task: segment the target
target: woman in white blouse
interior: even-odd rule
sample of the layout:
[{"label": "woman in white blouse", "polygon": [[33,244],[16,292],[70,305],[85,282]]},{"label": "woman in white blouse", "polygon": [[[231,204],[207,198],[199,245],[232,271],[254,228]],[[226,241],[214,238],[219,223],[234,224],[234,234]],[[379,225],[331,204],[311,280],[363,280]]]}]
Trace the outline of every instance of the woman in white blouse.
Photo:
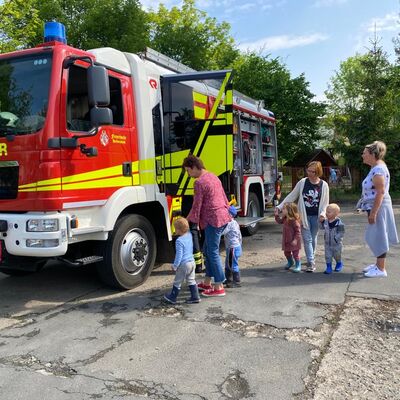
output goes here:
[{"label": "woman in white blouse", "polygon": [[363,162],[371,167],[369,173],[362,183],[362,196],[360,200],[360,210],[367,211],[368,223],[365,234],[365,240],[376,258],[376,262],[363,269],[364,276],[369,278],[380,277],[386,277],[387,273],[385,267],[386,255],[389,249],[389,245],[399,243],[398,239],[394,216],[391,199],[389,194],[390,180],[390,174],[385,162],[383,160],[386,153],[386,144],[380,141],[376,141],[365,146],[362,156]]}]

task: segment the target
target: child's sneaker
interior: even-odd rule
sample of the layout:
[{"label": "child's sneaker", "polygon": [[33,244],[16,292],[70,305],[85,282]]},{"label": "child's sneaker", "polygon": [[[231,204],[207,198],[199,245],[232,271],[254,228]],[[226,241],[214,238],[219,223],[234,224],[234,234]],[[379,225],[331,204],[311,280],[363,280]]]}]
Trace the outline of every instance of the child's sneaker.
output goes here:
[{"label": "child's sneaker", "polygon": [[201,291],[209,290],[213,288],[211,284],[209,285],[205,284],[204,282],[200,282],[197,286],[198,286],[198,290]]},{"label": "child's sneaker", "polygon": [[338,263],[337,261],[335,268],[335,272],[340,272],[343,268],[343,264],[340,260]]},{"label": "child's sneaker", "polygon": [[212,288],[211,289],[205,290],[201,293],[203,296],[208,297],[220,297],[225,296],[225,292],[224,288],[220,289],[216,289]]},{"label": "child's sneaker", "polygon": [[387,277],[387,273],[386,270],[381,270],[376,266],[365,273],[364,272],[364,277],[372,278],[381,277]]},{"label": "child's sneaker", "polygon": [[327,263],[326,266],[326,271],[325,269],[324,274],[332,274],[333,270],[332,272],[332,265],[331,263]]}]

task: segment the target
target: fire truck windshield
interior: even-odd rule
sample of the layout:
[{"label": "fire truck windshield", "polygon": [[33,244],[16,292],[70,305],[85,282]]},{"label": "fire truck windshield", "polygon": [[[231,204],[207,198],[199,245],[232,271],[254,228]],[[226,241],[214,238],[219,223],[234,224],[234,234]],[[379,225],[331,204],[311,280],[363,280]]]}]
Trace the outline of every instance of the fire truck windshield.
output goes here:
[{"label": "fire truck windshield", "polygon": [[0,59],[0,138],[9,135],[23,135],[33,133],[38,131],[43,127],[45,120],[47,111],[50,81],[51,65],[51,53],[41,53],[40,55],[6,58]]}]

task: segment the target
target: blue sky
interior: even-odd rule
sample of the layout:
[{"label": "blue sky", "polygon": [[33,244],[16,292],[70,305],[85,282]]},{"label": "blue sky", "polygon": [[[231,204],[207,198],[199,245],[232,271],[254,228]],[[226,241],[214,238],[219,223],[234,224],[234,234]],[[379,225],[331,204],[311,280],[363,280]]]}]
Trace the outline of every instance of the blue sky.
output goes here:
[{"label": "blue sky", "polygon": [[[357,53],[364,53],[369,45],[369,39],[374,36],[375,29],[381,45],[394,61],[394,48],[392,40],[400,31],[399,0],[196,0],[196,6],[221,22],[225,21],[231,23],[231,33],[240,49],[260,51],[273,57],[279,57],[286,65],[294,78],[303,72],[310,83],[310,91],[316,95],[316,100],[322,100],[329,80],[339,68],[340,62]],[[151,7],[157,9],[160,3],[152,0],[142,0],[141,2],[145,8]],[[163,4],[168,7],[181,4],[181,1],[165,0]]]}]

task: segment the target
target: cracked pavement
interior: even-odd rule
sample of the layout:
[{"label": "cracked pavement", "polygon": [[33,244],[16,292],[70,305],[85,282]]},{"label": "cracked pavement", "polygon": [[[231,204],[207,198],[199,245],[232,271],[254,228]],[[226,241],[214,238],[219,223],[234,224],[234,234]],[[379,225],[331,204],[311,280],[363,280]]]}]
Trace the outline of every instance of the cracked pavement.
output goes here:
[{"label": "cracked pavement", "polygon": [[[284,257],[280,249],[281,229],[270,217],[263,222],[259,233],[244,240],[244,253],[241,260],[243,287],[228,289],[225,298],[203,298],[200,304],[185,304],[186,293],[182,292],[177,306],[166,305],[160,300],[172,283],[173,277],[167,265],[157,269],[143,286],[126,292],[116,292],[103,286],[91,269],[74,270],[52,263],[35,275],[13,278],[0,275],[0,398],[41,400],[132,399],[188,400],[247,399],[400,399],[398,378],[400,371],[400,271],[398,264],[400,248],[395,246],[388,255],[388,279],[365,279],[360,272],[362,267],[370,263],[372,257],[362,242],[365,219],[345,206],[342,218],[346,226],[343,272],[324,276],[322,239],[317,252],[317,273],[294,274],[283,269]],[[398,226],[400,221],[400,207],[395,207]]]}]

